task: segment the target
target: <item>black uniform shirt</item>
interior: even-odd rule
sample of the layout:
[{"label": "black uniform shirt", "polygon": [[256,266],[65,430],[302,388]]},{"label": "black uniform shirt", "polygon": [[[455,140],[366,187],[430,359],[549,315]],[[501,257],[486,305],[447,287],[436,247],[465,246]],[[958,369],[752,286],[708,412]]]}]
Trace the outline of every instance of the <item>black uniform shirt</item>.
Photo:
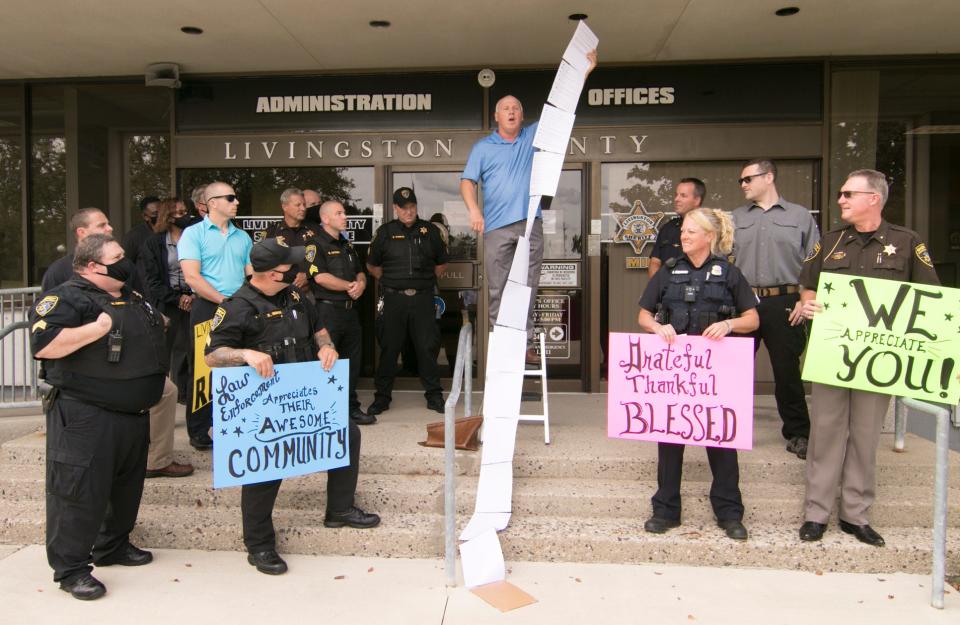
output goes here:
[{"label": "black uniform shirt", "polygon": [[864,241],[852,225],[829,231],[815,247],[813,252],[805,259],[799,282],[806,289],[817,290],[821,271],[885,279],[931,284],[940,284],[926,246],[916,232],[903,227],[891,224],[883,220],[876,231]]},{"label": "black uniform shirt", "polygon": [[316,283],[313,279],[317,273],[328,273],[338,278],[351,282],[355,280],[358,273],[363,272],[363,266],[356,250],[351,243],[342,236],[336,237],[331,236],[325,229],[321,228],[315,238],[315,250],[310,250],[309,245],[306,254],[307,262],[312,261],[313,266],[309,270],[310,277],[316,297],[320,299],[345,301],[351,299],[345,291],[333,291],[325,288]]},{"label": "black uniform shirt", "polygon": [[672,258],[677,258],[683,255],[680,242],[680,234],[683,217],[677,216],[660,228],[651,254],[651,258],[657,258],[663,263]]},{"label": "black uniform shirt", "polygon": [[[208,354],[220,347],[257,349],[255,338],[260,334],[260,326],[263,322],[255,318],[258,312],[248,301],[233,296],[222,302],[214,315],[208,344],[204,352]],[[245,286],[252,290],[278,309],[286,309],[291,300],[302,304],[299,309],[307,314],[312,335],[325,328],[314,305],[294,288],[290,287],[272,296],[265,295],[250,283],[248,278]]]},{"label": "black uniform shirt", "polygon": [[368,259],[369,265],[383,268],[382,285],[395,289],[428,289],[433,287],[436,281],[435,266],[448,263],[448,253],[439,230],[434,224],[418,218],[411,226],[406,227],[398,218],[386,223],[379,228],[372,241]]},{"label": "black uniform shirt", "polygon": [[[727,287],[732,295],[738,315],[746,311],[757,307],[758,301],[749,284],[741,272],[735,265],[728,263],[728,270],[725,281]],[[661,301],[662,295],[670,281],[672,268],[665,266],[651,278],[639,301],[640,307],[652,313],[657,312],[657,306]],[[704,270],[713,257],[709,257],[701,267],[693,269],[693,271]],[[692,261],[686,260],[692,266]]]}]

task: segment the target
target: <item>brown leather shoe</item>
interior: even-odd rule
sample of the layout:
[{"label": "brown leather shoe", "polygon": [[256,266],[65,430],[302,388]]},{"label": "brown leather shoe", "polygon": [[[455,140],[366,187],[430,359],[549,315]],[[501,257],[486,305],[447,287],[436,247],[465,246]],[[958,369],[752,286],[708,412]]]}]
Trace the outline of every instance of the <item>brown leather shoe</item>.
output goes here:
[{"label": "brown leather shoe", "polygon": [[533,347],[529,347],[526,351],[525,356],[525,365],[532,366],[538,366],[541,364],[541,360],[535,349]]},{"label": "brown leather shoe", "polygon": [[194,473],[194,468],[192,464],[181,464],[176,462],[172,462],[164,468],[152,470],[147,470],[145,476],[147,478],[165,477],[174,478],[179,478],[188,476]]}]

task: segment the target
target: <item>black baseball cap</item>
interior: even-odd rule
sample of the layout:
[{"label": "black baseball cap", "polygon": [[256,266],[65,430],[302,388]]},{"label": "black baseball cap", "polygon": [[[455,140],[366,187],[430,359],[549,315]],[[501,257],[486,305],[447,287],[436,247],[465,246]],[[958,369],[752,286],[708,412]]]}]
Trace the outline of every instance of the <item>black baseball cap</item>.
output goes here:
[{"label": "black baseball cap", "polygon": [[305,260],[305,247],[301,246],[289,247],[281,236],[277,237],[264,239],[254,245],[250,253],[250,261],[254,271],[260,272],[269,271],[280,265],[288,264],[295,265],[301,263]]},{"label": "black baseball cap", "polygon": [[393,195],[393,203],[398,206],[403,207],[409,204],[417,204],[417,199],[413,190],[408,187],[401,187],[396,190]]}]

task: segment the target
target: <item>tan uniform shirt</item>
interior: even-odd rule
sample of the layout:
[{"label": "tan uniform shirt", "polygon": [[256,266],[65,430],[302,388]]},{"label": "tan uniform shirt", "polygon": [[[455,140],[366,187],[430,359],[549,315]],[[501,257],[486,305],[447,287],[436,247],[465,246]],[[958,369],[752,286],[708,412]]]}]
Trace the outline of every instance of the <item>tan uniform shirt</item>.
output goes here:
[{"label": "tan uniform shirt", "polygon": [[940,284],[926,247],[917,233],[906,228],[888,223],[884,219],[866,243],[852,225],[827,232],[804,262],[800,277],[800,284],[806,289],[816,291],[821,271],[843,274],[929,284]]}]

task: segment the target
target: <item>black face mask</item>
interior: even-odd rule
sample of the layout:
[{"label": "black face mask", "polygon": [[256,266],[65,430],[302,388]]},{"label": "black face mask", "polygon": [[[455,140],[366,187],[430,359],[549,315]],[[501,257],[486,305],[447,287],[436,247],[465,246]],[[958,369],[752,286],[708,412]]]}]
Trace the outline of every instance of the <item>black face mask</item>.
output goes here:
[{"label": "black face mask", "polygon": [[173,225],[182,230],[186,228],[193,223],[192,217],[189,215],[184,215],[173,220]]},{"label": "black face mask", "polygon": [[104,264],[106,271],[105,275],[123,283],[126,283],[133,273],[134,269],[133,263],[127,258],[123,258],[110,265]]},{"label": "black face mask", "polygon": [[300,271],[295,265],[288,270],[282,273],[282,278],[279,280],[275,280],[275,281],[286,284],[290,284],[292,285],[295,280],[297,275]]},{"label": "black face mask", "polygon": [[157,216],[153,216],[151,217],[147,217],[146,222],[147,223],[152,226],[156,224],[157,218]]}]

